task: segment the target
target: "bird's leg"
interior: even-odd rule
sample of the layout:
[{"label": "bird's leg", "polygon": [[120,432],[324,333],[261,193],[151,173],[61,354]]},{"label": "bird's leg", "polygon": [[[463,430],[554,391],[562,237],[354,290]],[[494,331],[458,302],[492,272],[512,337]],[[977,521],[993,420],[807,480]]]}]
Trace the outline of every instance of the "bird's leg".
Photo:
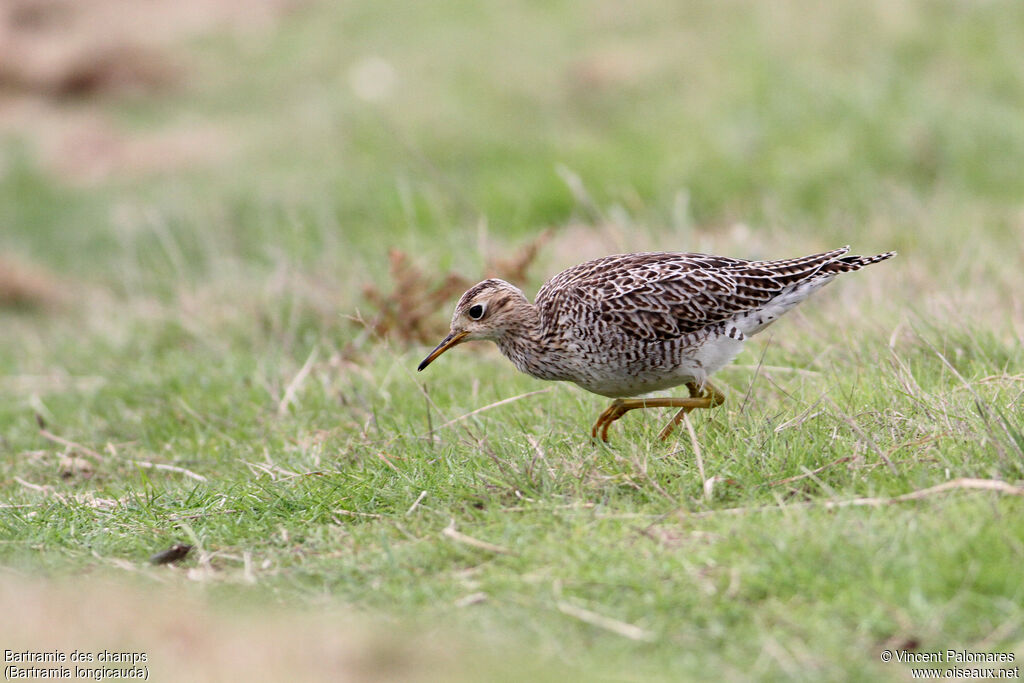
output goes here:
[{"label": "bird's leg", "polygon": [[698,407],[705,408],[709,408],[717,406],[724,402],[725,396],[713,385],[709,382],[705,381],[704,387],[707,393],[702,392],[700,386],[693,382],[686,383],[691,399],[702,400],[708,401],[708,405],[700,405],[686,406],[682,407],[667,425],[663,428],[659,434],[660,440],[665,440],[669,437],[676,427],[685,417],[689,412]]},{"label": "bird's leg", "polygon": [[604,428],[601,437],[604,441],[607,441],[607,425],[616,420],[629,410],[629,408],[621,408],[625,402],[624,399],[615,399],[599,416],[592,427],[592,438],[598,438],[598,429]]},{"label": "bird's leg", "polygon": [[639,399],[616,399],[598,418],[592,428],[592,436],[596,438],[599,434],[603,441],[608,441],[608,430],[611,424],[630,410],[646,408],[665,407],[681,408],[679,412],[673,420],[669,427],[662,431],[661,438],[664,439],[672,430],[677,422],[681,420],[686,413],[696,408],[708,408],[718,405],[724,401],[724,396],[709,384],[704,385],[709,389],[707,394],[702,395],[699,387],[694,383],[687,384],[691,394],[690,398],[675,398],[671,397]]}]

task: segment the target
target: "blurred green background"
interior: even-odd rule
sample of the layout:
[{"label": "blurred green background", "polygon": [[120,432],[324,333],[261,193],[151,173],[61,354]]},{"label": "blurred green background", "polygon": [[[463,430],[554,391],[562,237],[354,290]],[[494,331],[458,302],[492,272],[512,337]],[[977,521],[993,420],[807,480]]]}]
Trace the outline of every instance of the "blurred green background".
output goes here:
[{"label": "blurred green background", "polygon": [[[105,19],[121,2],[97,2],[92,9],[58,1],[11,3],[37,9],[35,19],[7,20],[26,53],[9,56],[4,79],[4,247],[75,275],[116,277],[125,260],[144,258],[157,221],[186,249],[188,267],[203,271],[202,257],[230,255],[256,263],[286,258],[305,263],[333,257],[332,249],[345,249],[351,263],[381,261],[379,235],[406,249],[440,241],[440,268],[475,258],[449,249],[482,222],[508,241],[579,218],[592,222],[591,208],[658,228],[690,221],[708,232],[737,221],[820,243],[858,242],[868,249],[892,248],[931,252],[951,228],[927,225],[922,216],[958,224],[961,241],[973,230],[1012,244],[1017,236],[1024,132],[1019,42],[1022,20],[1016,3],[636,3],[625,9],[616,3],[289,3],[284,1],[147,3],[100,36],[88,37],[90,12]],[[567,172],[581,180],[594,206],[583,206],[562,178]],[[78,49],[54,50],[45,40],[82,43]]]}]

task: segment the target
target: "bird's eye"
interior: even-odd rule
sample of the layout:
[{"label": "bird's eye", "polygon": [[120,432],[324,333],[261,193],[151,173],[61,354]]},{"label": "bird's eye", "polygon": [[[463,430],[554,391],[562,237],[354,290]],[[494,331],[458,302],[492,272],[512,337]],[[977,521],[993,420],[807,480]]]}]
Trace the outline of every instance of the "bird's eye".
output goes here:
[{"label": "bird's eye", "polygon": [[469,308],[468,312],[468,316],[473,320],[479,320],[483,317],[485,309],[483,305],[477,304]]}]

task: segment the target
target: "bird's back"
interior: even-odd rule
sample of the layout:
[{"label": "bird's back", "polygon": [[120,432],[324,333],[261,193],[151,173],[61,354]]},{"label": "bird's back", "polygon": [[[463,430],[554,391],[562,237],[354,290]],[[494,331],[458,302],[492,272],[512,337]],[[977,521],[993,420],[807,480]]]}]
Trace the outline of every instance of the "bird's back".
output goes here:
[{"label": "bird's back", "polygon": [[671,387],[689,381],[702,381],[734,358],[746,337],[760,331],[837,275],[892,257],[892,253],[869,257],[846,256],[847,248],[798,258],[772,261],[753,261],[702,254],[657,252],[610,256],[583,263],[553,276],[541,289],[534,302],[540,316],[545,373],[544,378],[571,380],[591,391],[608,396],[630,396]]},{"label": "bird's back", "polygon": [[[624,335],[647,342],[677,339],[723,323],[734,322],[746,334],[753,334],[838,274],[855,270],[892,256],[892,252],[871,257],[847,256],[848,247],[798,258],[769,261],[753,261],[702,254],[658,252],[615,255],[579,264],[556,275],[542,287],[534,301],[547,327],[557,326],[568,319],[615,330]],[[762,324],[757,323],[758,312],[766,310]]]}]

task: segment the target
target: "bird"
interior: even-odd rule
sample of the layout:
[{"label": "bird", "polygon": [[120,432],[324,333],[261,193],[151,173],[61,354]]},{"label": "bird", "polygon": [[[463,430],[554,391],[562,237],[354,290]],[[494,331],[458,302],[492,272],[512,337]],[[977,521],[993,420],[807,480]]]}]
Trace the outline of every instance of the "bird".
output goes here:
[{"label": "bird", "polygon": [[[532,304],[519,288],[501,279],[487,279],[466,290],[455,307],[448,335],[418,364],[421,372],[448,349],[472,340],[492,340],[517,369],[540,380],[569,381],[592,393],[614,399],[591,427],[591,436],[607,443],[609,426],[632,409],[667,407],[680,409],[658,436],[664,441],[691,410],[717,407],[725,401],[725,396],[708,378],[734,359],[747,341],[840,274],[855,271],[897,255],[892,251],[872,256],[848,255],[848,246],[821,253],[781,260],[750,260],[699,253],[648,252],[611,255],[582,263],[556,274],[541,287]],[[689,397],[636,397],[685,384]]]}]

